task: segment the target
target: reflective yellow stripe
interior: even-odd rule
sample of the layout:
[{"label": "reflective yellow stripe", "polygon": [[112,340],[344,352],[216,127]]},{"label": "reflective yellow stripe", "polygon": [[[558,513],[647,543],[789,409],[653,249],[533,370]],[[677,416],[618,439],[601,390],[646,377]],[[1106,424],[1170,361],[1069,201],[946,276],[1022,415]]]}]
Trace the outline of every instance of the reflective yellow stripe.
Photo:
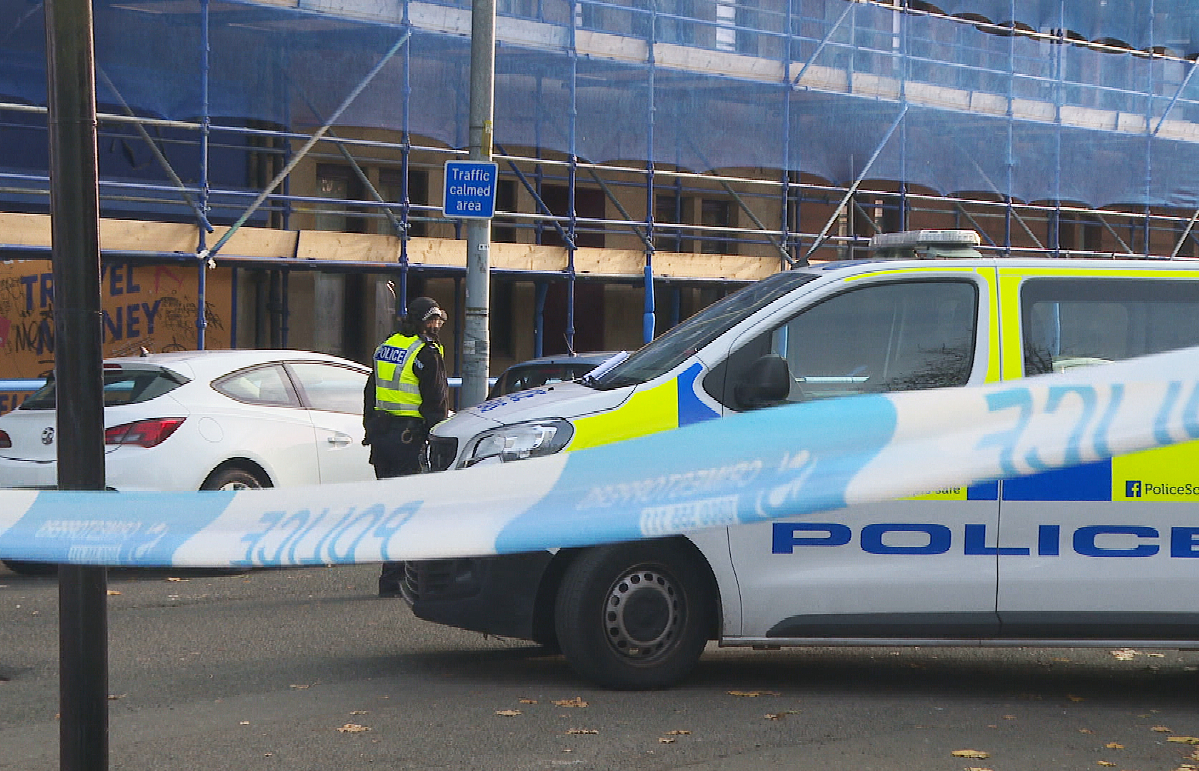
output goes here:
[{"label": "reflective yellow stripe", "polygon": [[385,411],[404,416],[420,416],[419,410],[413,410],[411,404],[385,401],[376,398],[376,409]]},{"label": "reflective yellow stripe", "polygon": [[899,500],[950,501],[963,501],[967,500],[967,486],[960,486],[902,498]]},{"label": "reflective yellow stripe", "polygon": [[566,449],[577,450],[638,437],[662,431],[678,428],[678,390],[677,379],[672,379],[667,382],[645,391],[636,391],[624,404],[613,410],[579,418],[573,421],[575,432],[571,442]]}]

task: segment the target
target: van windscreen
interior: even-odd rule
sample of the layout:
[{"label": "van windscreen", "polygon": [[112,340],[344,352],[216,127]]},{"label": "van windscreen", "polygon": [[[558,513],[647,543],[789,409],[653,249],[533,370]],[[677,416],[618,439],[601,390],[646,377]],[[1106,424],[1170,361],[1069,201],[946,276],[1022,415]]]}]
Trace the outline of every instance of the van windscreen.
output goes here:
[{"label": "van windscreen", "polygon": [[621,363],[597,379],[584,379],[584,383],[600,390],[607,390],[646,382],[667,372],[734,326],[798,287],[815,279],[815,274],[785,270],[745,287],[715,302],[638,350]]}]

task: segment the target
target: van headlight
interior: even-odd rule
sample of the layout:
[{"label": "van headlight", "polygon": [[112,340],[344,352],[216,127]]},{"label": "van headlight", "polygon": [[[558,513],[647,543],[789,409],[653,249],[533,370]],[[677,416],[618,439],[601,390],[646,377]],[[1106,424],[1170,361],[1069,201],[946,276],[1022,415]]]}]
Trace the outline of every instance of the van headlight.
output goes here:
[{"label": "van headlight", "polygon": [[496,459],[506,462],[550,455],[561,451],[573,436],[573,427],[568,421],[554,418],[513,424],[484,432],[471,439],[467,446],[461,466],[466,468],[488,460]]}]

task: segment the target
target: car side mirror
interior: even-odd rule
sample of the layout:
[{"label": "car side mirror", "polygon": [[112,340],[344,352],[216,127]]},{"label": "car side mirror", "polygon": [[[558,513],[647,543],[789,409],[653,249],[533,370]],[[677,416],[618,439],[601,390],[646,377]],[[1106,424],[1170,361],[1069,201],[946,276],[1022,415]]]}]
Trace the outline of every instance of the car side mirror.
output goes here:
[{"label": "car side mirror", "polygon": [[786,400],[791,390],[792,380],[787,362],[784,358],[776,354],[768,354],[757,359],[749,366],[734,387],[733,394],[736,408],[743,410],[756,409],[778,405]]}]

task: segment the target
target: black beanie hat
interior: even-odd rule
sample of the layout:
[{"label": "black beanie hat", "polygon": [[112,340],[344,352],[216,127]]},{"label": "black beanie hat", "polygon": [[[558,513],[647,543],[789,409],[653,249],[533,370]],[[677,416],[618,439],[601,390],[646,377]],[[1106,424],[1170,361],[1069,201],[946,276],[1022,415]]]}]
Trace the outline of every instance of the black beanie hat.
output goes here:
[{"label": "black beanie hat", "polygon": [[429,297],[422,296],[414,299],[409,303],[405,320],[413,324],[419,324],[439,314],[443,321],[447,319],[447,314],[439,306],[436,300]]}]

